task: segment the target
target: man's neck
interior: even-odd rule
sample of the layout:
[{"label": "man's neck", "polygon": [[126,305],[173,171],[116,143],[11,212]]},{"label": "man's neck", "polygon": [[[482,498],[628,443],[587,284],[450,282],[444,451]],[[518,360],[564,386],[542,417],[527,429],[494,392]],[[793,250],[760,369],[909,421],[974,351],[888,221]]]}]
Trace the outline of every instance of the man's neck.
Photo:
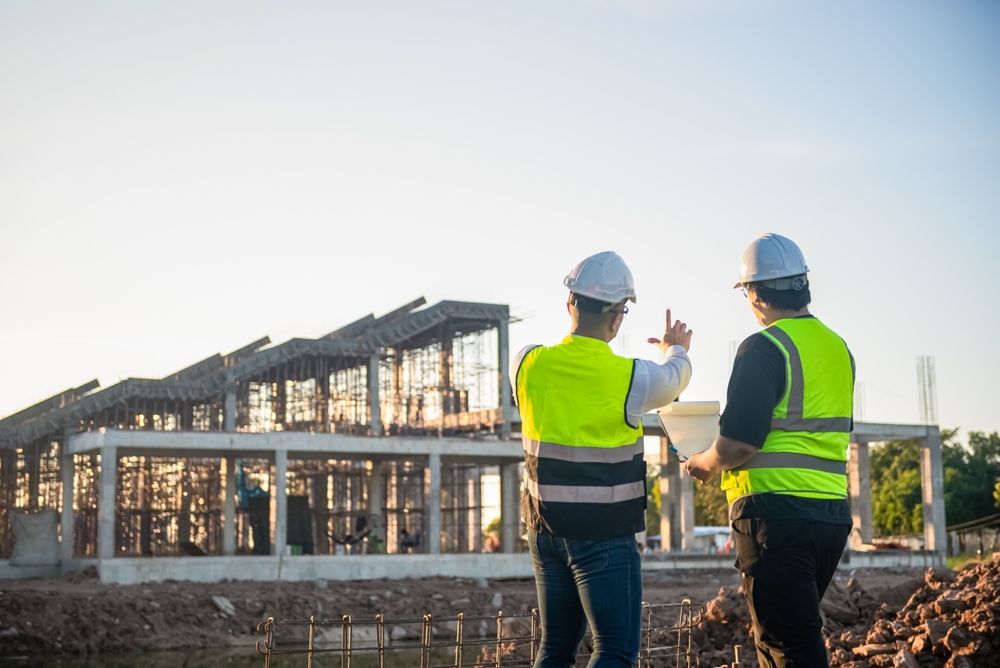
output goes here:
[{"label": "man's neck", "polygon": [[578,325],[577,327],[571,329],[570,334],[574,336],[581,336],[600,340],[606,342],[610,342],[610,340],[605,333],[599,332],[596,330]]},{"label": "man's neck", "polygon": [[768,313],[764,314],[764,326],[766,327],[772,325],[773,323],[783,319],[793,318],[811,315],[807,307],[799,310],[770,310]]}]

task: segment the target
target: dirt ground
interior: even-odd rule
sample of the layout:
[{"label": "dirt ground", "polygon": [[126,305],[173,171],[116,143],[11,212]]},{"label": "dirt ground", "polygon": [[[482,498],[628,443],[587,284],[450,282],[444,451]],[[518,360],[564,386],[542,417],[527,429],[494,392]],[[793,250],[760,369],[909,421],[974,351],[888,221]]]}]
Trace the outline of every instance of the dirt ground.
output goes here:
[{"label": "dirt ground", "polygon": [[[101,584],[92,573],[83,572],[59,578],[0,582],[0,664],[14,657],[107,656],[136,652],[235,647],[254,648],[257,624],[271,615],[277,619],[337,618],[348,613],[356,620],[370,620],[380,612],[389,620],[418,620],[426,611],[438,618],[464,612],[467,616],[494,615],[499,607],[506,613],[527,613],[537,602],[531,579],[500,580],[440,578],[415,580],[382,580],[351,582],[253,583],[232,581],[213,584],[172,582],[126,586]],[[732,593],[739,582],[735,570],[650,572],[644,575],[644,599],[651,603],[675,603],[685,598],[706,605],[725,587]],[[852,574],[867,593],[874,596],[920,577],[919,571],[859,571]],[[745,630],[734,624],[729,642],[749,646]],[[228,615],[212,599],[223,596],[233,605]],[[843,587],[849,576],[839,577]]]}]

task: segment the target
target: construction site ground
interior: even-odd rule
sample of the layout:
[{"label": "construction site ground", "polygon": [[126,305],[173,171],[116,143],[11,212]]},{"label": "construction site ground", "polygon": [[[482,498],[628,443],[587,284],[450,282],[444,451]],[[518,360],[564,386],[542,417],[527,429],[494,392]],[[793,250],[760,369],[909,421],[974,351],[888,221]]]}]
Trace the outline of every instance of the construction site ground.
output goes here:
[{"label": "construction site ground", "polygon": [[[417,619],[427,611],[440,619],[463,611],[467,615],[494,615],[499,607],[507,613],[525,613],[537,604],[532,580],[436,579],[343,582],[331,581],[288,583],[225,582],[214,584],[171,582],[125,586],[101,584],[92,572],[80,572],[59,578],[0,582],[0,664],[31,666],[262,666],[254,650],[256,624],[267,618],[335,618],[348,613],[356,620],[371,619],[380,611],[389,619]],[[739,578],[733,569],[714,571],[649,572],[644,575],[645,601],[664,604],[688,598],[708,606],[711,625],[697,633],[694,638],[706,666],[721,665],[732,643],[749,647],[737,590]],[[880,604],[901,608],[926,579],[920,571],[880,570],[839,574],[829,598],[835,607],[825,610],[837,639],[851,622],[863,626],[871,623]],[[849,649],[836,655],[836,665],[875,666]],[[228,615],[212,598],[223,597],[233,605]]]}]

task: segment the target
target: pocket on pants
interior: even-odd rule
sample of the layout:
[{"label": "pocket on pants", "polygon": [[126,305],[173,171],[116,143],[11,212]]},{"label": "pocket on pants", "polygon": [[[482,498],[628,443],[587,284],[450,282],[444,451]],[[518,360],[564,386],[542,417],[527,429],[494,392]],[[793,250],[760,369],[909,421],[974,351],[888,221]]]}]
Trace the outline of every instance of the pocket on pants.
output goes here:
[{"label": "pocket on pants", "polygon": [[587,570],[603,569],[608,568],[612,541],[608,540],[567,539],[566,543],[570,564],[575,567]]},{"label": "pocket on pants", "polygon": [[737,557],[735,566],[744,574],[758,577],[766,574],[773,579],[780,579],[789,574],[787,561],[784,557],[775,558],[778,553],[785,553],[799,544],[810,540],[809,522],[802,520],[767,520],[751,518],[732,521],[735,548]]}]

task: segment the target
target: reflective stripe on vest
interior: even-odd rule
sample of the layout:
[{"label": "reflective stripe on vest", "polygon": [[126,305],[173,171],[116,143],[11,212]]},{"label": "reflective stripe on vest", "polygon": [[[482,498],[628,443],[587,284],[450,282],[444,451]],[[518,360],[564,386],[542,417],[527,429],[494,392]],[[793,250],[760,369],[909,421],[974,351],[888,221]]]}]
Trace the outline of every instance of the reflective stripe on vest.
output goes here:
[{"label": "reflective stripe on vest", "polygon": [[524,481],[525,520],[530,528],[569,538],[610,538],[641,531],[644,525],[645,493],[645,469],[641,426],[628,425],[625,407],[631,383],[634,361],[615,355],[605,341],[571,335],[555,346],[534,348],[525,354],[516,376],[516,393],[522,420],[522,439],[525,456]]},{"label": "reflective stripe on vest", "polygon": [[[771,429],[761,450],[742,466],[723,474],[721,482],[729,503],[750,494],[777,493],[818,499],[847,498],[847,450],[852,421],[850,414],[853,401],[853,367],[849,352],[840,337],[815,318],[780,320],[762,333],[780,349],[786,361],[786,390],[772,414]],[[803,365],[802,347],[808,348],[810,365]]]},{"label": "reflective stripe on vest", "polygon": [[787,356],[786,363],[790,372],[787,376],[789,380],[787,414],[785,418],[772,418],[771,430],[819,432],[851,432],[851,417],[824,417],[807,419],[803,417],[804,389],[804,377],[801,357],[798,349],[790,336],[778,327],[772,326],[765,331],[781,343]]}]

